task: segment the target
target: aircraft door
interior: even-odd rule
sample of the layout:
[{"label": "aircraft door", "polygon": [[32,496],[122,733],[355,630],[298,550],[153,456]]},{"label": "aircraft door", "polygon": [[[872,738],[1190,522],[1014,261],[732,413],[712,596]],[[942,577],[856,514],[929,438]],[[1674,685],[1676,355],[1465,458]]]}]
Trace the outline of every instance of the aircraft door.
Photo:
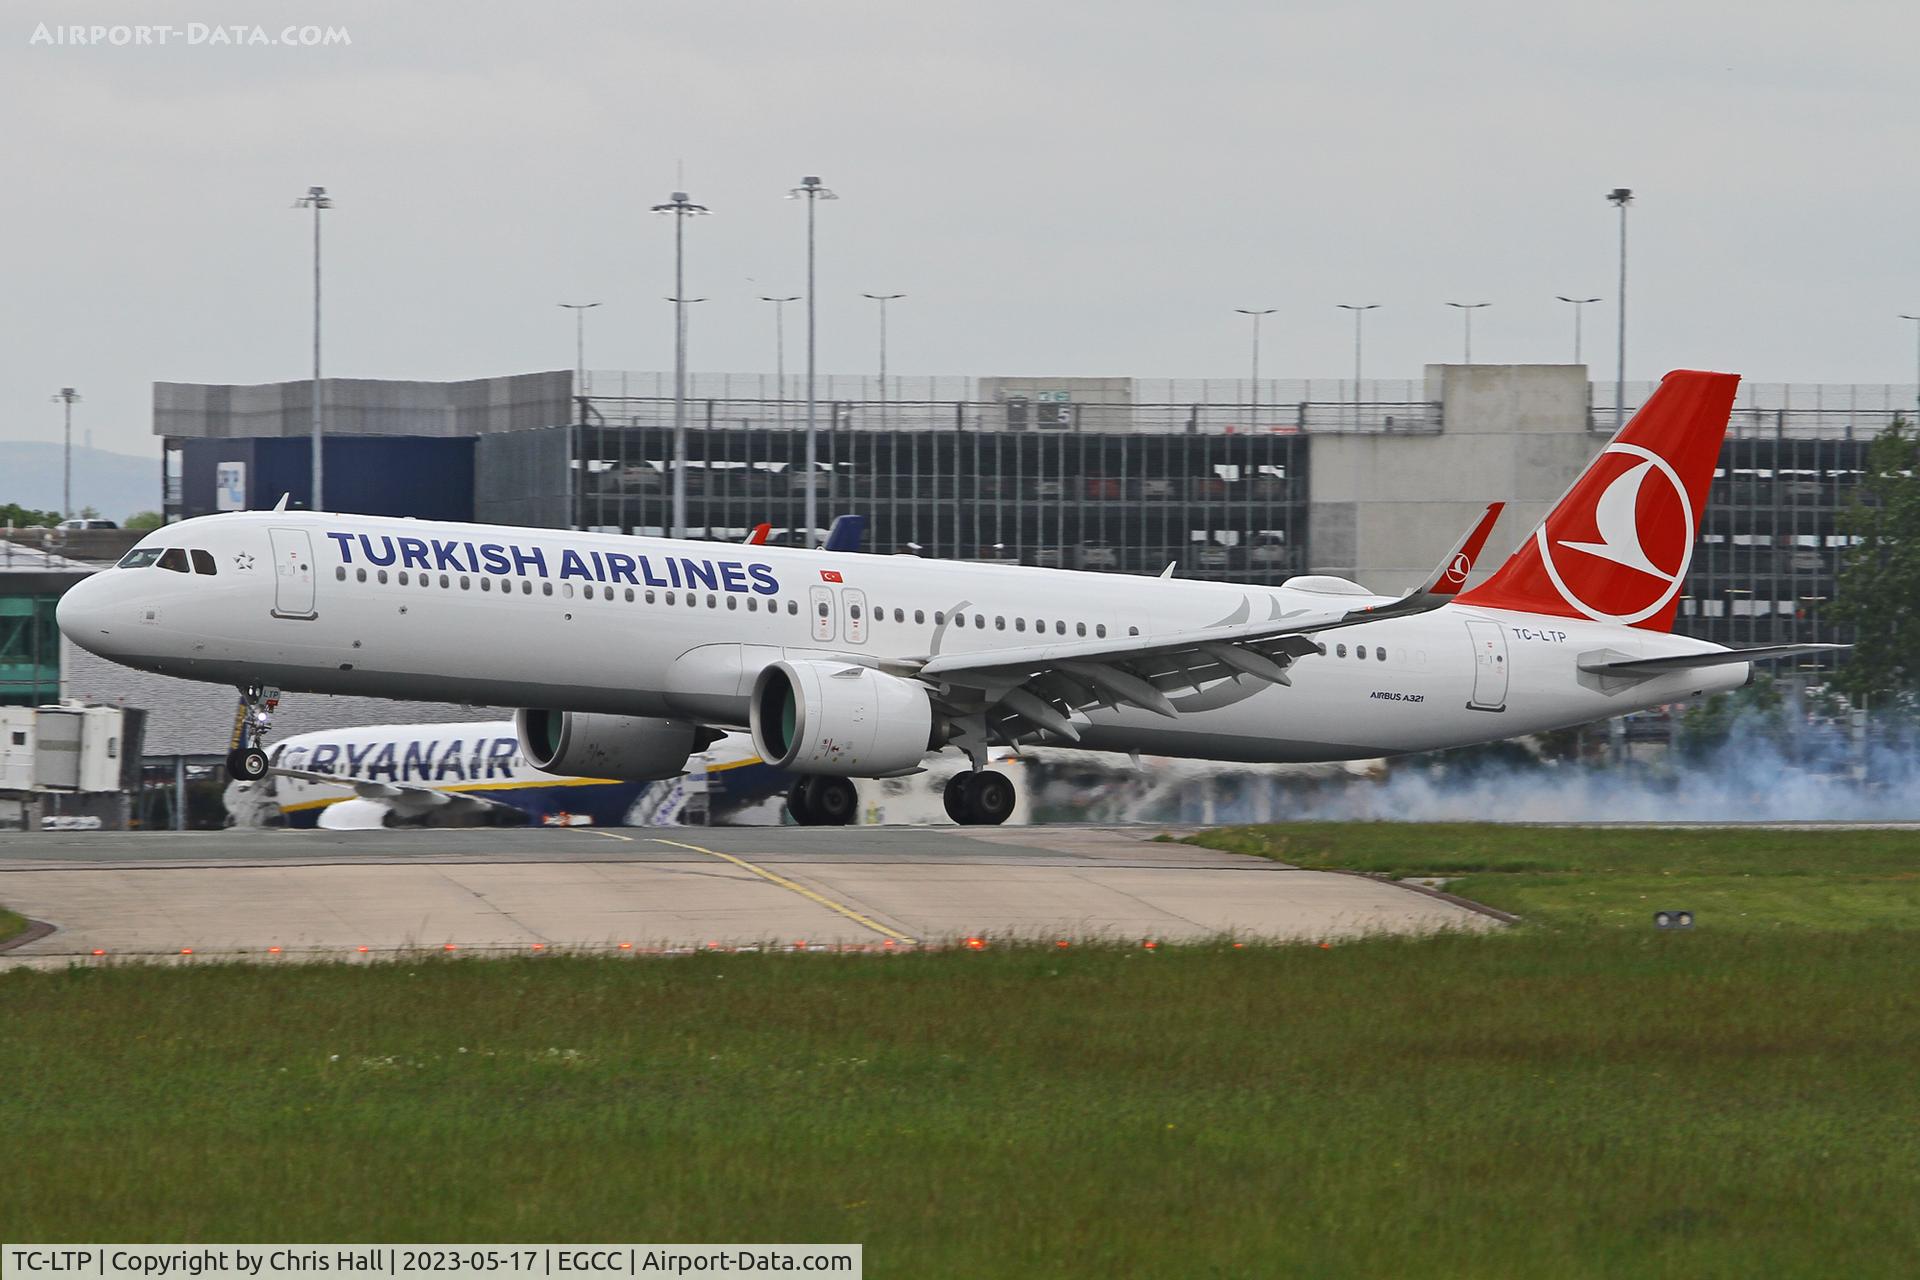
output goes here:
[{"label": "aircraft door", "polygon": [[1472,644],[1475,659],[1473,691],[1468,708],[1495,712],[1504,711],[1509,679],[1504,628],[1497,623],[1469,620],[1466,624]]},{"label": "aircraft door", "polygon": [[274,617],[310,619],[315,617],[315,576],[310,538],[307,530],[291,528],[271,528],[269,532],[274,556],[275,594]]},{"label": "aircraft door", "polygon": [[863,644],[866,640],[869,620],[867,602],[863,591],[853,588],[842,588],[841,595],[845,618],[845,637],[848,643]]},{"label": "aircraft door", "polygon": [[833,594],[830,588],[818,585],[809,588],[809,607],[812,614],[813,639],[818,642],[832,642],[836,633],[834,613]]}]

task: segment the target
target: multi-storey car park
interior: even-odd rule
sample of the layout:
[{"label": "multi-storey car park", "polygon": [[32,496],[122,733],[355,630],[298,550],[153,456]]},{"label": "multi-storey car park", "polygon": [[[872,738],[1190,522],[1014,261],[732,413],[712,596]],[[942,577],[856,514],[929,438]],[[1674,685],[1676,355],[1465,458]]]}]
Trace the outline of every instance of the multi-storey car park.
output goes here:
[{"label": "multi-storey car park", "polygon": [[[1489,499],[1511,503],[1495,544],[1506,550],[1524,536],[1615,428],[1611,383],[1590,384],[1584,366],[1443,365],[1416,382],[1160,381],[1113,378],[889,378],[821,378],[816,403],[816,496],[822,523],[841,512],[868,516],[867,550],[1130,573],[1160,572],[1270,584],[1305,572],[1347,575],[1383,592],[1410,588]],[[672,531],[676,412],[670,376],[557,372],[448,383],[324,380],[328,505],[344,511],[651,533]],[[1912,386],[1818,387],[1744,383],[1681,600],[1680,631],[1730,645],[1846,640],[1823,608],[1834,597],[1843,541],[1836,524],[1874,435],[1914,402]],[[803,537],[807,409],[796,378],[694,375],[684,406],[688,535],[737,540],[764,521],[784,540]],[[156,383],[154,429],[166,443],[166,515],[171,519],[306,498],[310,382],[254,386]],[[1651,387],[1627,384],[1627,414]]]}]

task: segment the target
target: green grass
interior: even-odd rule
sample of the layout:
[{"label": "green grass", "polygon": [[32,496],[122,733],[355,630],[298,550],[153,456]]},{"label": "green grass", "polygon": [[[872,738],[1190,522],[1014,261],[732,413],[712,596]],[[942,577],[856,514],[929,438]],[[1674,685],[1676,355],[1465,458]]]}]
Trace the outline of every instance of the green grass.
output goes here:
[{"label": "green grass", "polygon": [[4,943],[24,932],[28,926],[27,921],[19,915],[0,907],[0,943]]},{"label": "green grass", "polygon": [[[1920,1246],[1920,1149],[1907,1118],[1920,1113],[1920,844],[1906,832],[1626,830],[1344,823],[1208,832],[1198,842],[1301,863],[1398,875],[1460,873],[1455,890],[1521,914],[1520,929],[1334,946],[1024,949],[871,957],[762,955],[628,960],[565,957],[375,965],[128,967],[0,974],[0,1127],[16,1157],[0,1180],[0,1239],[256,1240],[861,1241],[874,1276],[1909,1275]],[[1647,919],[1657,905],[1694,909],[1695,931],[1656,934]]]},{"label": "green grass", "polygon": [[1913,935],[1886,928],[1777,937],[1702,929],[1688,935],[1564,929],[1317,948],[996,950],[887,957],[719,956],[650,961],[563,958],[355,966],[117,968],[0,974],[0,1125],[15,1156],[0,1184],[0,1238],[289,1241],[863,1241],[873,1276],[1895,1275],[1920,1254],[1920,1150],[1906,1118],[1920,1112],[1920,987]]},{"label": "green grass", "polygon": [[1455,876],[1448,890],[1519,915],[1532,925],[1645,929],[1656,909],[1692,909],[1702,929],[1733,930],[1920,928],[1920,834],[1908,831],[1564,828],[1482,824],[1325,823],[1225,828],[1192,836],[1191,843],[1276,859],[1309,867],[1349,869],[1391,876]]}]

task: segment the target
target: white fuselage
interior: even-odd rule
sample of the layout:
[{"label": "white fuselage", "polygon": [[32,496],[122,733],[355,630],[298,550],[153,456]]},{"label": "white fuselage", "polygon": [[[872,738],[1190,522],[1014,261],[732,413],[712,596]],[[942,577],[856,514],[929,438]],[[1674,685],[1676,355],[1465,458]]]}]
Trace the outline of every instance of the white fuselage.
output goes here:
[{"label": "white fuselage", "polygon": [[[586,533],[321,514],[254,512],[197,518],[156,531],[140,546],[205,552],[216,572],[176,572],[158,565],[107,570],[70,590],[59,609],[62,629],[83,647],[125,664],[190,679],[292,690],[676,718],[742,727],[756,674],[779,658],[852,658],[873,663],[1030,646],[1043,642],[1145,637],[1303,609],[1322,611],[1386,601],[1333,579],[1306,579],[1275,587]],[[1740,661],[1628,682],[1582,675],[1576,662],[1607,651],[1622,660],[1719,650],[1705,642],[1610,624],[1454,605],[1414,616],[1323,631],[1326,653],[1297,660],[1288,687],[1235,679],[1173,696],[1176,719],[1128,708],[1090,712],[1081,728],[1083,747],[1222,760],[1301,761],[1369,757],[1495,740],[1601,718],[1743,684],[1750,668]]]}]

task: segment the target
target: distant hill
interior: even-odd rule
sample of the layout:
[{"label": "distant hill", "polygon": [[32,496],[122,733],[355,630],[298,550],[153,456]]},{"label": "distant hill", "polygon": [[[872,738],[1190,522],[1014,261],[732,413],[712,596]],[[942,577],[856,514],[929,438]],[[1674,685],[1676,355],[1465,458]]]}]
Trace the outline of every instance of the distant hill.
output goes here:
[{"label": "distant hill", "polygon": [[[137,511],[159,510],[162,502],[162,465],[159,459],[75,446],[73,453],[73,503],[76,511],[91,505],[104,517],[122,522]],[[0,503],[14,502],[31,509],[52,511],[60,508],[62,489],[62,446],[56,442],[0,442]]]}]

